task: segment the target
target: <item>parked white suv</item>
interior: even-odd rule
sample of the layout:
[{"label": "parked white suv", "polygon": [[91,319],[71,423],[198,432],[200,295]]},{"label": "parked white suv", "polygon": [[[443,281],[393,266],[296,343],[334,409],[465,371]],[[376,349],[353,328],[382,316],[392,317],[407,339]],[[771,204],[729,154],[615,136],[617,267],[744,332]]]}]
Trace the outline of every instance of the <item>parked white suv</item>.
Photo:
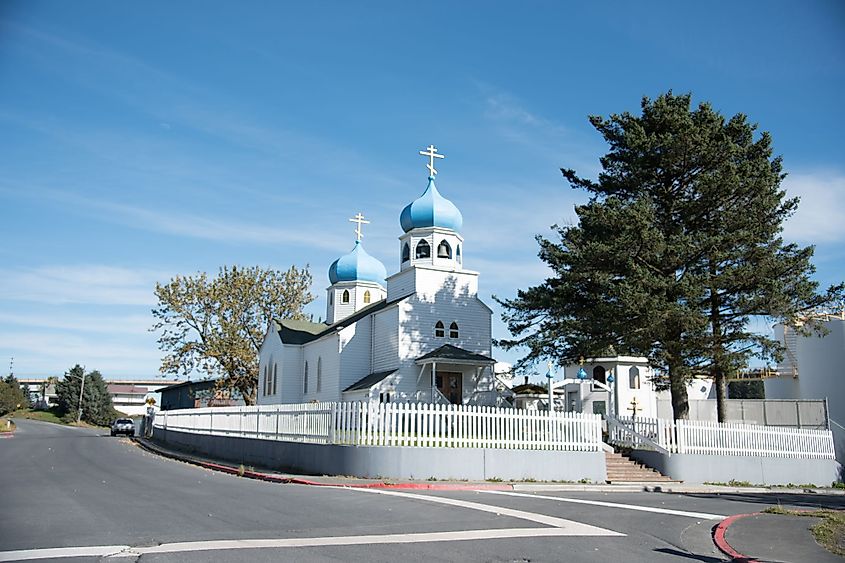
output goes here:
[{"label": "parked white suv", "polygon": [[115,436],[119,434],[123,434],[127,436],[135,436],[135,425],[133,420],[128,418],[121,418],[115,420],[111,427],[111,436]]}]

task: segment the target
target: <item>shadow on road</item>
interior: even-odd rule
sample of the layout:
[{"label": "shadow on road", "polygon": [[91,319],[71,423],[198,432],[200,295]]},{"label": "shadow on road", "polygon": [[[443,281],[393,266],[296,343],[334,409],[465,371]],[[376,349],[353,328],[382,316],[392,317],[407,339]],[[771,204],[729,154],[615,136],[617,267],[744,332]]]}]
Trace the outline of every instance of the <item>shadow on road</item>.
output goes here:
[{"label": "shadow on road", "polygon": [[724,559],[712,557],[713,556],[698,555],[689,553],[672,548],[656,548],[654,551],[661,553],[684,558],[696,561],[699,561],[709,563],[724,563]]},{"label": "shadow on road", "polygon": [[841,509],[845,508],[845,496],[839,495],[829,495],[817,493],[802,494],[798,493],[783,493],[771,492],[762,494],[748,493],[668,493],[684,497],[700,499],[716,499],[758,504],[767,506],[780,505],[785,505],[812,508],[822,508]]}]

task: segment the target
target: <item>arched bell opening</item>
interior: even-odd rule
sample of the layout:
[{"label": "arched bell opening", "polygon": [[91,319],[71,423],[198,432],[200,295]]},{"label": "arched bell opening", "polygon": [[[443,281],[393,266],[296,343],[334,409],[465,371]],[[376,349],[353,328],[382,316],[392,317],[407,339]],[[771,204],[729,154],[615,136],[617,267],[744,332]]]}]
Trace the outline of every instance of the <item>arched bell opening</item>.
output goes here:
[{"label": "arched bell opening", "polygon": [[421,240],[416,247],[415,255],[416,259],[429,258],[431,257],[431,248],[427,241]]},{"label": "arched bell opening", "polygon": [[452,259],[452,252],[451,247],[448,242],[444,238],[439,244],[437,248],[437,258]]}]

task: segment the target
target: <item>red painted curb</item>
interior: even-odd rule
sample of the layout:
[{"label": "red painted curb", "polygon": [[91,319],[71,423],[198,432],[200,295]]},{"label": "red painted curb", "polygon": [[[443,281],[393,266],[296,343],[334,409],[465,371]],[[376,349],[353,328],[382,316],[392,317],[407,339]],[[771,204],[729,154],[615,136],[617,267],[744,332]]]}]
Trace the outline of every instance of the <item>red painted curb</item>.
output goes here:
[{"label": "red painted curb", "polygon": [[720,550],[727,555],[732,558],[732,561],[744,563],[760,563],[758,560],[740,553],[733,548],[727,541],[725,537],[728,528],[736,521],[743,518],[762,514],[758,513],[739,514],[728,517],[715,526],[713,533],[713,541]]},{"label": "red painted curb", "polygon": [[312,481],[304,479],[246,470],[212,462],[207,462],[176,455],[150,445],[139,440],[135,443],[157,454],[209,469],[248,478],[270,482],[316,486],[354,488],[381,489],[434,490],[494,490],[498,491],[513,490],[512,485],[502,484],[481,484],[475,485],[451,483],[387,483],[383,482],[358,484],[352,483],[327,483]]}]

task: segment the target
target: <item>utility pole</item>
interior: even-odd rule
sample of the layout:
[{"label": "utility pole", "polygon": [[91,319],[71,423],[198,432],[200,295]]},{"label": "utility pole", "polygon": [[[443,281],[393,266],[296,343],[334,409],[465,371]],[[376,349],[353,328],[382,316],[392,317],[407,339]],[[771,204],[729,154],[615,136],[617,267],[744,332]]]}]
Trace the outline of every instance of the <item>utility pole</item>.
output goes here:
[{"label": "utility pole", "polygon": [[79,424],[81,422],[81,418],[83,409],[82,404],[84,387],[85,377],[85,368],[83,365],[81,380],[79,404],[77,423]]}]

